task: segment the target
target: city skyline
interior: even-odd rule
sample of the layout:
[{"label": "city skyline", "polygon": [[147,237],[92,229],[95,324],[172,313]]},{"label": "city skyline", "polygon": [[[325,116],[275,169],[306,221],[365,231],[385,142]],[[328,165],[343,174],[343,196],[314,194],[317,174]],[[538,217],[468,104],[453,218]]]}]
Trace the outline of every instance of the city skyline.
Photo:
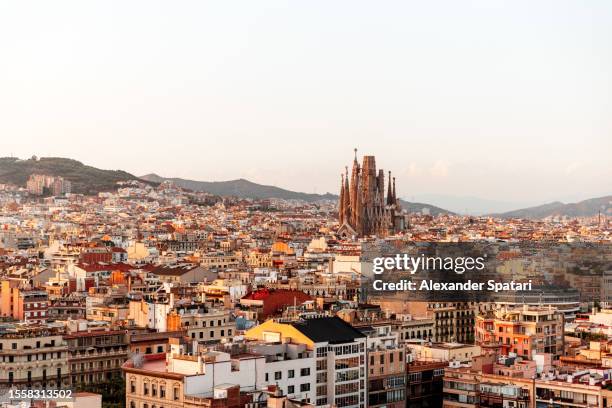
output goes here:
[{"label": "city skyline", "polygon": [[576,200],[610,194],[612,131],[610,98],[612,63],[612,5],[605,2],[582,4],[554,2],[474,2],[438,2],[430,4],[397,3],[374,7],[363,2],[255,5],[244,2],[239,11],[228,5],[191,3],[184,8],[146,3],[71,3],[72,7],[58,8],[42,2],[34,9],[15,3],[0,5],[0,43],[6,63],[0,67],[3,155],[70,157],[96,167],[124,169],[138,176],[153,172],[165,176],[211,181],[241,178],[303,192],[337,192],[341,167],[350,162],[354,146],[362,155],[375,154],[398,178],[398,196],[408,199],[441,194],[526,203]]}]

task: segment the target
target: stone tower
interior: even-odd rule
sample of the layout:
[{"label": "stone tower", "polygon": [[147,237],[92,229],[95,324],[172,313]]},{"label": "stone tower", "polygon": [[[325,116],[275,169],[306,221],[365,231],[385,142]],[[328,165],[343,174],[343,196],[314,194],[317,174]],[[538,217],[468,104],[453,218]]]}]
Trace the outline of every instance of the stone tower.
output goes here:
[{"label": "stone tower", "polygon": [[339,222],[340,226],[339,233],[345,236],[382,236],[393,235],[405,228],[401,208],[395,194],[395,178],[392,179],[390,171],[388,181],[387,192],[385,196],[385,185],[384,172],[381,168],[377,172],[375,156],[364,156],[361,166],[357,158],[357,149],[355,149],[355,155],[349,184],[348,166],[346,169],[345,174],[341,176],[341,184],[339,206]]}]

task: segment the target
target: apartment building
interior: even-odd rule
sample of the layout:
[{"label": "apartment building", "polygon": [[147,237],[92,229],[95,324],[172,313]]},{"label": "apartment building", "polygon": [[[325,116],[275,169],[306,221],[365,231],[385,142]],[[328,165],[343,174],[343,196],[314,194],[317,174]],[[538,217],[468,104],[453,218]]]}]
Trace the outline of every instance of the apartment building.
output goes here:
[{"label": "apartment building", "polygon": [[286,339],[286,342],[276,342],[272,343],[261,341],[248,342],[248,347],[250,352],[265,356],[266,360],[265,369],[265,381],[268,386],[273,386],[289,398],[301,401],[312,401],[315,389],[315,358],[312,350],[308,349],[306,344],[302,343],[292,343],[290,339]]},{"label": "apartment building", "polygon": [[367,355],[368,363],[367,387],[368,395],[367,407],[379,407],[400,408],[405,406],[406,392],[406,379],[405,372],[406,368],[405,359],[405,351],[403,347],[396,345],[392,346],[374,346],[368,349]]},{"label": "apartment building", "polygon": [[0,372],[0,386],[7,387],[13,386],[33,388],[66,388],[69,384],[68,351],[67,343],[63,338],[63,328],[58,326],[25,324],[0,324],[0,361],[2,365]]},{"label": "apartment building", "polygon": [[200,265],[206,269],[220,269],[222,270],[232,268],[238,268],[241,263],[241,256],[233,254],[204,254],[200,259]]},{"label": "apartment building", "polygon": [[43,290],[23,290],[18,293],[15,304],[16,308],[15,311],[18,319],[30,323],[43,323],[47,321],[48,317],[49,298],[47,292]]},{"label": "apartment building", "polygon": [[476,343],[485,345],[497,344],[500,349],[499,353],[504,356],[512,353],[526,358],[531,359],[535,353],[550,353],[556,358],[563,356],[564,332],[564,314],[551,307],[525,306],[513,308],[502,307],[476,317]]},{"label": "apartment building", "polygon": [[528,377],[511,377],[484,372],[474,367],[454,365],[446,369],[444,379],[444,387],[443,408],[456,407],[466,408],[475,407],[504,407],[527,408],[552,407],[572,408],[609,407],[612,402],[610,398],[611,394],[606,385],[611,372],[609,369],[598,368],[583,370],[567,370],[563,368],[559,368],[554,371],[546,370],[540,375]]},{"label": "apartment building", "polygon": [[442,401],[443,379],[445,369],[448,365],[448,362],[425,360],[411,360],[406,363],[406,408],[437,407],[442,406]]},{"label": "apartment building", "polygon": [[192,339],[202,342],[218,342],[225,339],[231,339],[236,333],[236,326],[229,310],[215,309],[211,309],[201,304],[197,304],[178,307],[168,315],[168,330],[178,330],[182,329],[186,330],[187,336]]},{"label": "apartment building", "polygon": [[[433,329],[430,334],[427,326],[427,339],[436,342],[454,342],[471,343],[474,339],[474,320],[477,313],[477,304],[474,302],[434,302],[416,301],[407,303],[405,306],[406,311],[412,316],[422,318],[429,318],[433,319]],[[422,332],[423,328],[421,331],[421,338],[425,338]]]},{"label": "apartment building", "polygon": [[367,406],[385,406],[398,408],[405,406],[405,350],[398,340],[398,334],[394,329],[393,320],[377,319],[371,319],[367,321],[356,322],[353,326],[367,336],[367,383],[368,399]]},{"label": "apartment building", "polygon": [[316,386],[314,395],[309,400],[317,406],[334,405],[341,408],[346,407],[365,407],[367,403],[366,396],[366,336],[338,317],[314,317],[291,321],[269,320],[245,332],[245,338],[269,342],[282,342],[287,339],[296,343],[305,344],[315,357],[315,382]]},{"label": "apartment building", "polygon": [[108,380],[121,375],[121,366],[128,358],[128,349],[127,334],[125,330],[96,329],[86,329],[81,331],[76,331],[63,336],[68,348],[68,363],[70,370],[70,381],[72,385],[91,384]]},{"label": "apartment building", "polygon": [[184,339],[186,334],[185,330],[178,330],[162,332],[156,332],[139,328],[128,332],[129,338],[129,353],[147,355],[153,354],[166,353],[169,349],[169,345],[172,339],[176,339],[178,341]]},{"label": "apartment building", "polygon": [[477,345],[457,343],[433,343],[421,341],[414,341],[412,342],[405,343],[406,348],[410,353],[411,357],[415,360],[421,359],[422,360],[439,361],[452,362],[450,361],[463,362],[471,362],[473,357],[480,355],[482,351],[481,347]]},{"label": "apartment building", "polygon": [[207,349],[196,344],[181,344],[177,339],[171,339],[169,352],[142,356],[128,360],[122,367],[126,380],[126,407],[136,408],[151,407],[204,407],[210,404],[209,397],[231,386],[238,386],[241,393],[252,393],[265,388],[265,356],[248,353],[236,355]]},{"label": "apartment building", "polygon": [[426,340],[433,339],[434,335],[433,335],[435,323],[433,318],[413,318],[412,316],[404,317],[400,316],[396,330],[398,330],[400,342],[417,339]]},{"label": "apartment building", "polygon": [[48,318],[49,297],[47,292],[43,290],[36,290],[23,287],[23,281],[20,279],[5,279],[0,282],[0,315],[18,320],[36,324],[46,322]]}]

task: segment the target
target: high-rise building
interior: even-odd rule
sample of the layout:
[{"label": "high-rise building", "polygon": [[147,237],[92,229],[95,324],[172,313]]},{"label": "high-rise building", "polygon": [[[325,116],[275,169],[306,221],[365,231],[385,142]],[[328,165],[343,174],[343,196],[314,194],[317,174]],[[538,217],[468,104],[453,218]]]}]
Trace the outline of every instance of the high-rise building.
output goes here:
[{"label": "high-rise building", "polygon": [[342,236],[365,236],[374,235],[383,236],[392,235],[404,229],[405,225],[404,218],[401,213],[401,207],[396,195],[395,184],[395,178],[389,173],[387,192],[385,197],[385,185],[384,172],[381,168],[377,173],[375,156],[364,156],[362,166],[357,159],[357,149],[355,149],[355,156],[350,180],[347,166],[346,173],[342,175],[339,203],[339,222],[340,226],[338,233]]},{"label": "high-rise building", "polygon": [[33,195],[45,195],[49,194],[57,196],[63,195],[71,192],[71,182],[63,178],[63,177],[38,174],[32,174],[27,181],[26,186],[29,193]]},{"label": "high-rise building", "polygon": [[293,391],[299,393],[311,403],[318,407],[334,405],[339,408],[364,408],[367,404],[366,384],[367,354],[366,348],[367,340],[363,333],[337,317],[312,317],[293,321],[269,320],[245,332],[245,339],[264,341],[270,343],[286,343],[305,344],[308,351],[314,358],[314,365],[300,368],[299,377],[296,370],[295,384],[300,386]]},{"label": "high-rise building", "polygon": [[533,358],[534,353],[548,353],[557,358],[564,354],[564,314],[558,311],[551,306],[545,307],[523,305],[523,307],[509,308],[504,306],[476,317],[476,344],[490,346],[496,345],[500,350],[500,354],[507,355],[511,353],[529,359]]}]

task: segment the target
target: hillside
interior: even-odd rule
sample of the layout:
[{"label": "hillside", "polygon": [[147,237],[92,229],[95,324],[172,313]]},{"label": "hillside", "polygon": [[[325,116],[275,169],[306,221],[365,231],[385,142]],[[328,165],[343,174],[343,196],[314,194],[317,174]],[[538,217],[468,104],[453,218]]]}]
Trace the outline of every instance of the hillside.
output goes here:
[{"label": "hillside", "polygon": [[292,199],[310,202],[321,200],[336,200],[338,196],[328,193],[324,195],[318,194],[312,194],[292,191],[273,186],[259,184],[243,179],[214,182],[209,182],[190,180],[178,178],[165,178],[152,173],[141,177],[141,179],[153,182],[157,182],[170,181],[180,187],[196,191],[200,191],[222,196],[234,196],[244,198],[265,199],[269,198]]},{"label": "hillside", "polygon": [[[208,192],[216,195],[225,196],[235,196],[245,198],[256,198],[260,199],[271,198],[290,199],[303,200],[308,202],[312,202],[320,200],[338,200],[338,196],[334,194],[328,193],[324,195],[296,192],[272,186],[254,183],[244,179],[216,182],[208,182],[189,180],[178,178],[165,178],[152,173],[141,177],[141,179],[158,183],[168,180],[183,188],[187,188],[196,191]],[[422,203],[413,203],[401,200],[403,208],[412,212],[421,212],[425,207],[429,209],[431,215],[448,214],[453,213],[438,207]]]},{"label": "hillside", "polygon": [[453,212],[436,206],[424,203],[414,202],[410,202],[400,199],[400,203],[403,209],[412,212],[420,212],[424,209],[428,209],[430,215],[435,216],[447,214],[452,215],[456,215]]},{"label": "hillside", "polygon": [[504,218],[522,218],[535,219],[553,216],[582,217],[595,216],[601,211],[602,214],[612,214],[612,196],[603,196],[605,197],[594,198],[585,200],[575,203],[570,203],[566,204],[561,202],[554,202],[542,205],[520,209],[498,214],[493,214],[493,216]]},{"label": "hillside", "polygon": [[95,194],[101,191],[108,191],[112,190],[116,187],[115,182],[137,179],[134,175],[120,170],[104,170],[85,165],[78,161],[66,158],[48,157],[23,160],[13,157],[0,158],[0,183],[8,183],[21,186],[25,186],[27,180],[31,174],[42,174],[63,177],[72,182],[72,191],[76,193],[91,194]]}]

